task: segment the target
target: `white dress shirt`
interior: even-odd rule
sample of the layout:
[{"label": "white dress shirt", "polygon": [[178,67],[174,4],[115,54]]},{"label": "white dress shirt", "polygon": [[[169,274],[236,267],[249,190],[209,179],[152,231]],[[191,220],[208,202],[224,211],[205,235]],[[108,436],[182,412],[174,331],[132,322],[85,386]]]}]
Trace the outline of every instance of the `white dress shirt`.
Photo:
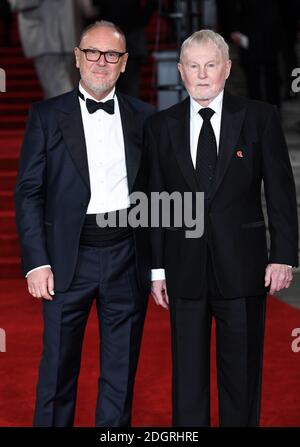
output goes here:
[{"label": "white dress shirt", "polygon": [[[80,98],[80,104],[86,143],[90,182],[91,196],[87,211],[87,214],[96,214],[128,208],[130,205],[125,155],[124,139],[118,100],[114,90],[101,101],[103,102],[114,98],[115,108],[115,112],[111,115],[100,109],[91,115],[87,110],[85,101]],[[85,91],[81,85],[78,86],[85,98],[95,99]]]},{"label": "white dress shirt", "polygon": [[[192,161],[195,169],[196,165],[196,160],[198,141],[203,122],[203,120],[198,111],[203,108],[200,104],[190,97],[190,152]],[[217,146],[217,153],[219,150],[219,145],[221,125],[221,121],[222,107],[224,91],[221,91],[211,102],[207,107],[211,108],[215,112],[212,117],[210,121],[212,125],[216,140]],[[151,273],[151,277],[152,281],[165,279],[165,269],[152,269]]]},{"label": "white dress shirt", "polygon": [[[102,103],[114,97],[114,114],[111,115],[101,109],[91,114],[87,111],[85,99],[79,98],[86,144],[91,195],[87,210],[87,214],[95,214],[108,212],[128,208],[130,204],[125,154],[124,140],[120,113],[118,100],[114,88],[106,97],[102,99]],[[95,99],[79,84],[79,89],[85,98]],[[26,274],[26,278],[32,272],[41,268],[50,267],[50,265],[43,265],[31,270]]]}]

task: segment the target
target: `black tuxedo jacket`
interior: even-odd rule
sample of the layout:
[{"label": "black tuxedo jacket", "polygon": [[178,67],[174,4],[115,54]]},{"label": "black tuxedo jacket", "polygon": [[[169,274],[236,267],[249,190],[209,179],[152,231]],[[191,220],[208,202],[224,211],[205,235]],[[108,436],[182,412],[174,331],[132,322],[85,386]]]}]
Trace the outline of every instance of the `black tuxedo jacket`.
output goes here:
[{"label": "black tuxedo jacket", "polygon": [[[87,155],[83,126],[77,90],[33,105],[30,111],[19,164],[19,171],[15,193],[15,201],[17,225],[21,243],[22,262],[24,273],[40,265],[50,264],[54,273],[55,291],[65,291],[69,287],[73,277],[77,260],[80,236],[90,198],[90,188]],[[144,121],[153,111],[152,106],[130,97],[118,94],[124,139],[129,192],[146,190],[147,175],[144,171],[146,164],[142,162],[143,154],[143,135]],[[136,228],[134,234],[139,282],[143,292],[148,292],[150,281],[150,265],[149,244],[145,229]]]},{"label": "black tuxedo jacket", "polygon": [[[298,265],[298,236],[297,207],[294,181],[287,148],[275,106],[264,103],[235,97],[225,91],[223,101],[220,142],[215,179],[205,205],[205,234],[199,239],[189,239],[185,237],[185,228],[169,228],[152,230],[151,242],[152,248],[152,268],[165,268],[168,292],[170,296],[184,298],[199,298],[205,279],[207,249],[209,247],[219,288],[224,297],[252,296],[265,293],[264,276],[267,263],[282,263],[294,266]],[[190,152],[190,101],[188,97],[182,102],[151,117],[146,125],[146,137],[150,168],[150,191],[181,192],[195,192],[199,191]],[[261,195],[262,180],[265,188],[271,242],[270,255],[268,260],[265,223],[262,210]]]}]

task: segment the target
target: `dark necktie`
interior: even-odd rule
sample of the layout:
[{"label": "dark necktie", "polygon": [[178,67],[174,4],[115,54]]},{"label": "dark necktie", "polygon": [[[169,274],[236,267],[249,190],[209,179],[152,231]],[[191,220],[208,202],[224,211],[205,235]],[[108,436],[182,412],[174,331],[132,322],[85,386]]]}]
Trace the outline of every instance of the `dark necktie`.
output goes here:
[{"label": "dark necktie", "polygon": [[207,195],[211,186],[214,176],[217,158],[217,147],[215,135],[210,121],[211,118],[215,112],[209,108],[204,108],[198,111],[203,120],[202,127],[199,136],[197,149],[196,162],[196,173],[200,189],[202,191]]},{"label": "dark necktie", "polygon": [[86,106],[89,113],[91,114],[95,112],[100,109],[101,109],[110,114],[114,114],[114,99],[111,99],[105,102],[98,102],[88,98],[86,100]]}]

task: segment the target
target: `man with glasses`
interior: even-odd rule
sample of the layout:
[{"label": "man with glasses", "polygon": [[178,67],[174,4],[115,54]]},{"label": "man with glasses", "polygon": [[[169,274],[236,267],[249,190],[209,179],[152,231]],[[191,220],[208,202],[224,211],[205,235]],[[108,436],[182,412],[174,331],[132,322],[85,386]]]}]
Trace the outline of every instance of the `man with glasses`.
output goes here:
[{"label": "man with glasses", "polygon": [[34,422],[35,426],[73,426],[84,330],[93,301],[96,297],[100,337],[100,373],[96,415],[96,426],[130,426],[134,383],[150,283],[150,266],[147,236],[142,228],[98,225],[99,217],[105,220],[108,213],[130,208],[130,194],[135,191],[146,191],[146,176],[144,169],[142,146],[144,120],[152,113],[152,107],[136,99],[116,93],[115,86],[119,75],[124,72],[128,56],[124,35],[120,29],[110,22],[100,21],[90,26],[84,31],[79,45],[75,50],[76,63],[81,75],[79,87],[68,93],[33,105],[30,112],[22,150],[15,196],[17,222],[22,248],[22,263],[27,279],[29,293],[36,298],[43,298],[44,337],[43,352],[40,366]]}]

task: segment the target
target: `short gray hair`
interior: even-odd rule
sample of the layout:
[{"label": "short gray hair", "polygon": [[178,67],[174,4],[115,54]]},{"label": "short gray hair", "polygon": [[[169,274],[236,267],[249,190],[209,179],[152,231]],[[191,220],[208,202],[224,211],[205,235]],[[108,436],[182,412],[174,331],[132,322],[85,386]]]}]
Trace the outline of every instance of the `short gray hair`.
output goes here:
[{"label": "short gray hair", "polygon": [[119,34],[124,44],[126,50],[126,38],[124,32],[116,25],[112,22],[107,21],[103,20],[101,20],[93,23],[86,27],[82,32],[79,40],[79,44],[82,41],[91,30],[104,27],[109,28],[111,28]]},{"label": "short gray hair", "polygon": [[180,54],[180,62],[182,58],[185,51],[190,45],[195,44],[204,44],[209,42],[213,42],[222,53],[225,59],[229,59],[229,48],[223,37],[219,34],[209,29],[204,29],[195,32],[185,40],[182,44]]}]

